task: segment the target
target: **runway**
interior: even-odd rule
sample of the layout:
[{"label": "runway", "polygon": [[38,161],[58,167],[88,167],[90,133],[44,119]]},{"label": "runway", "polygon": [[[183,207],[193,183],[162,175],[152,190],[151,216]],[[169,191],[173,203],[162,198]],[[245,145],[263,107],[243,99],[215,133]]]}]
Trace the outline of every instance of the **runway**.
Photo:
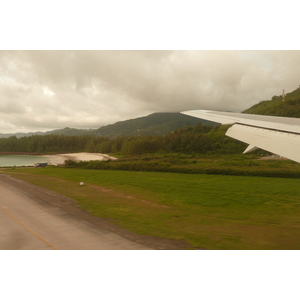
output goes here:
[{"label": "runway", "polygon": [[[129,240],[105,229],[90,223],[63,209],[43,201],[35,195],[23,190],[16,185],[16,180],[14,184],[10,184],[10,179],[5,175],[0,175],[0,249],[3,250],[145,250],[150,248]],[[49,192],[48,197],[53,197],[53,193]]]}]

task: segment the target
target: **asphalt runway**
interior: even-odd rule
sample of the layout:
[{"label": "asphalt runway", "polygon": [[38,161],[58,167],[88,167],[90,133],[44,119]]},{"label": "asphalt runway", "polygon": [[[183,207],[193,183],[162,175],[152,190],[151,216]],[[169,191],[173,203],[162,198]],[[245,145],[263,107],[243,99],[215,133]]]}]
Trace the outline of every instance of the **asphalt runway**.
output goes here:
[{"label": "asphalt runway", "polygon": [[[90,223],[69,213],[61,208],[39,200],[33,195],[17,187],[16,184],[10,184],[8,178],[4,175],[0,175],[0,249],[3,250],[142,250],[151,249],[138,243],[129,240],[105,229]],[[53,197],[50,193],[48,197]]]}]

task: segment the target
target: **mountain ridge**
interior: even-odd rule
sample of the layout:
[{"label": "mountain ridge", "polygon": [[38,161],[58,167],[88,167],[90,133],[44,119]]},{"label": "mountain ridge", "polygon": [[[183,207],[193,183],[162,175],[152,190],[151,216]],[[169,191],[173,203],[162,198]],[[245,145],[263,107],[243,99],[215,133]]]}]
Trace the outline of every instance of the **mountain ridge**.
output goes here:
[{"label": "mountain ridge", "polygon": [[204,125],[211,125],[216,124],[205,120],[203,120],[178,113],[154,113],[147,116],[116,122],[116,123],[103,126],[97,129],[79,129],[66,127],[63,129],[57,129],[52,131],[40,132],[42,131],[25,133],[3,134],[0,133],[0,138],[7,138],[15,135],[17,138],[35,135],[45,135],[54,134],[71,136],[74,135],[89,135],[93,136],[97,135],[112,138],[120,136],[152,135],[163,135],[188,125],[193,126],[200,122]]}]

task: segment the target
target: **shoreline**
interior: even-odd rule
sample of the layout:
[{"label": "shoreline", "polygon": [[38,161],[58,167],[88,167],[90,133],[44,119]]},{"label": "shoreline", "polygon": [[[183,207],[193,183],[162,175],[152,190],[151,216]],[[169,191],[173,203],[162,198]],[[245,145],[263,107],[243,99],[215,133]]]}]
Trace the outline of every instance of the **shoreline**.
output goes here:
[{"label": "shoreline", "polygon": [[91,153],[83,152],[79,153],[69,153],[50,155],[43,155],[51,160],[47,162],[50,165],[55,165],[64,164],[65,160],[69,160],[82,161],[90,161],[97,160],[102,161],[113,160],[117,160],[117,158],[112,157],[106,154],[96,153]]},{"label": "shoreline", "polygon": [[51,155],[55,155],[59,153],[42,153],[26,152],[0,152],[0,156],[3,155],[27,155],[40,156]]},{"label": "shoreline", "polygon": [[37,153],[11,152],[2,152],[1,154],[0,152],[0,157],[5,155],[14,155],[35,156],[41,156],[41,158],[44,158],[42,162],[46,162],[48,165],[52,165],[56,166],[59,165],[64,164],[66,160],[85,161],[91,161],[95,160],[102,161],[113,160],[117,160],[117,158],[110,156],[106,154],[96,153],[89,153],[85,152],[75,153],[61,153],[57,154],[49,153],[40,154],[42,153]]}]

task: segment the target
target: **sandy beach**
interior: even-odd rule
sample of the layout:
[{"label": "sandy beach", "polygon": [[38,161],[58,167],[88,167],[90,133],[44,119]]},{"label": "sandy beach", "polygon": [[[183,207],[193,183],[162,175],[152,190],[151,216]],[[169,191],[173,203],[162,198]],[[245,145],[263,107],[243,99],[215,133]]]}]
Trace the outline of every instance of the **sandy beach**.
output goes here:
[{"label": "sandy beach", "polygon": [[64,164],[65,160],[69,160],[69,159],[77,161],[88,161],[97,160],[101,161],[112,160],[116,160],[118,159],[105,154],[95,153],[69,153],[67,154],[45,155],[48,159],[48,164],[51,165],[55,165]]}]

